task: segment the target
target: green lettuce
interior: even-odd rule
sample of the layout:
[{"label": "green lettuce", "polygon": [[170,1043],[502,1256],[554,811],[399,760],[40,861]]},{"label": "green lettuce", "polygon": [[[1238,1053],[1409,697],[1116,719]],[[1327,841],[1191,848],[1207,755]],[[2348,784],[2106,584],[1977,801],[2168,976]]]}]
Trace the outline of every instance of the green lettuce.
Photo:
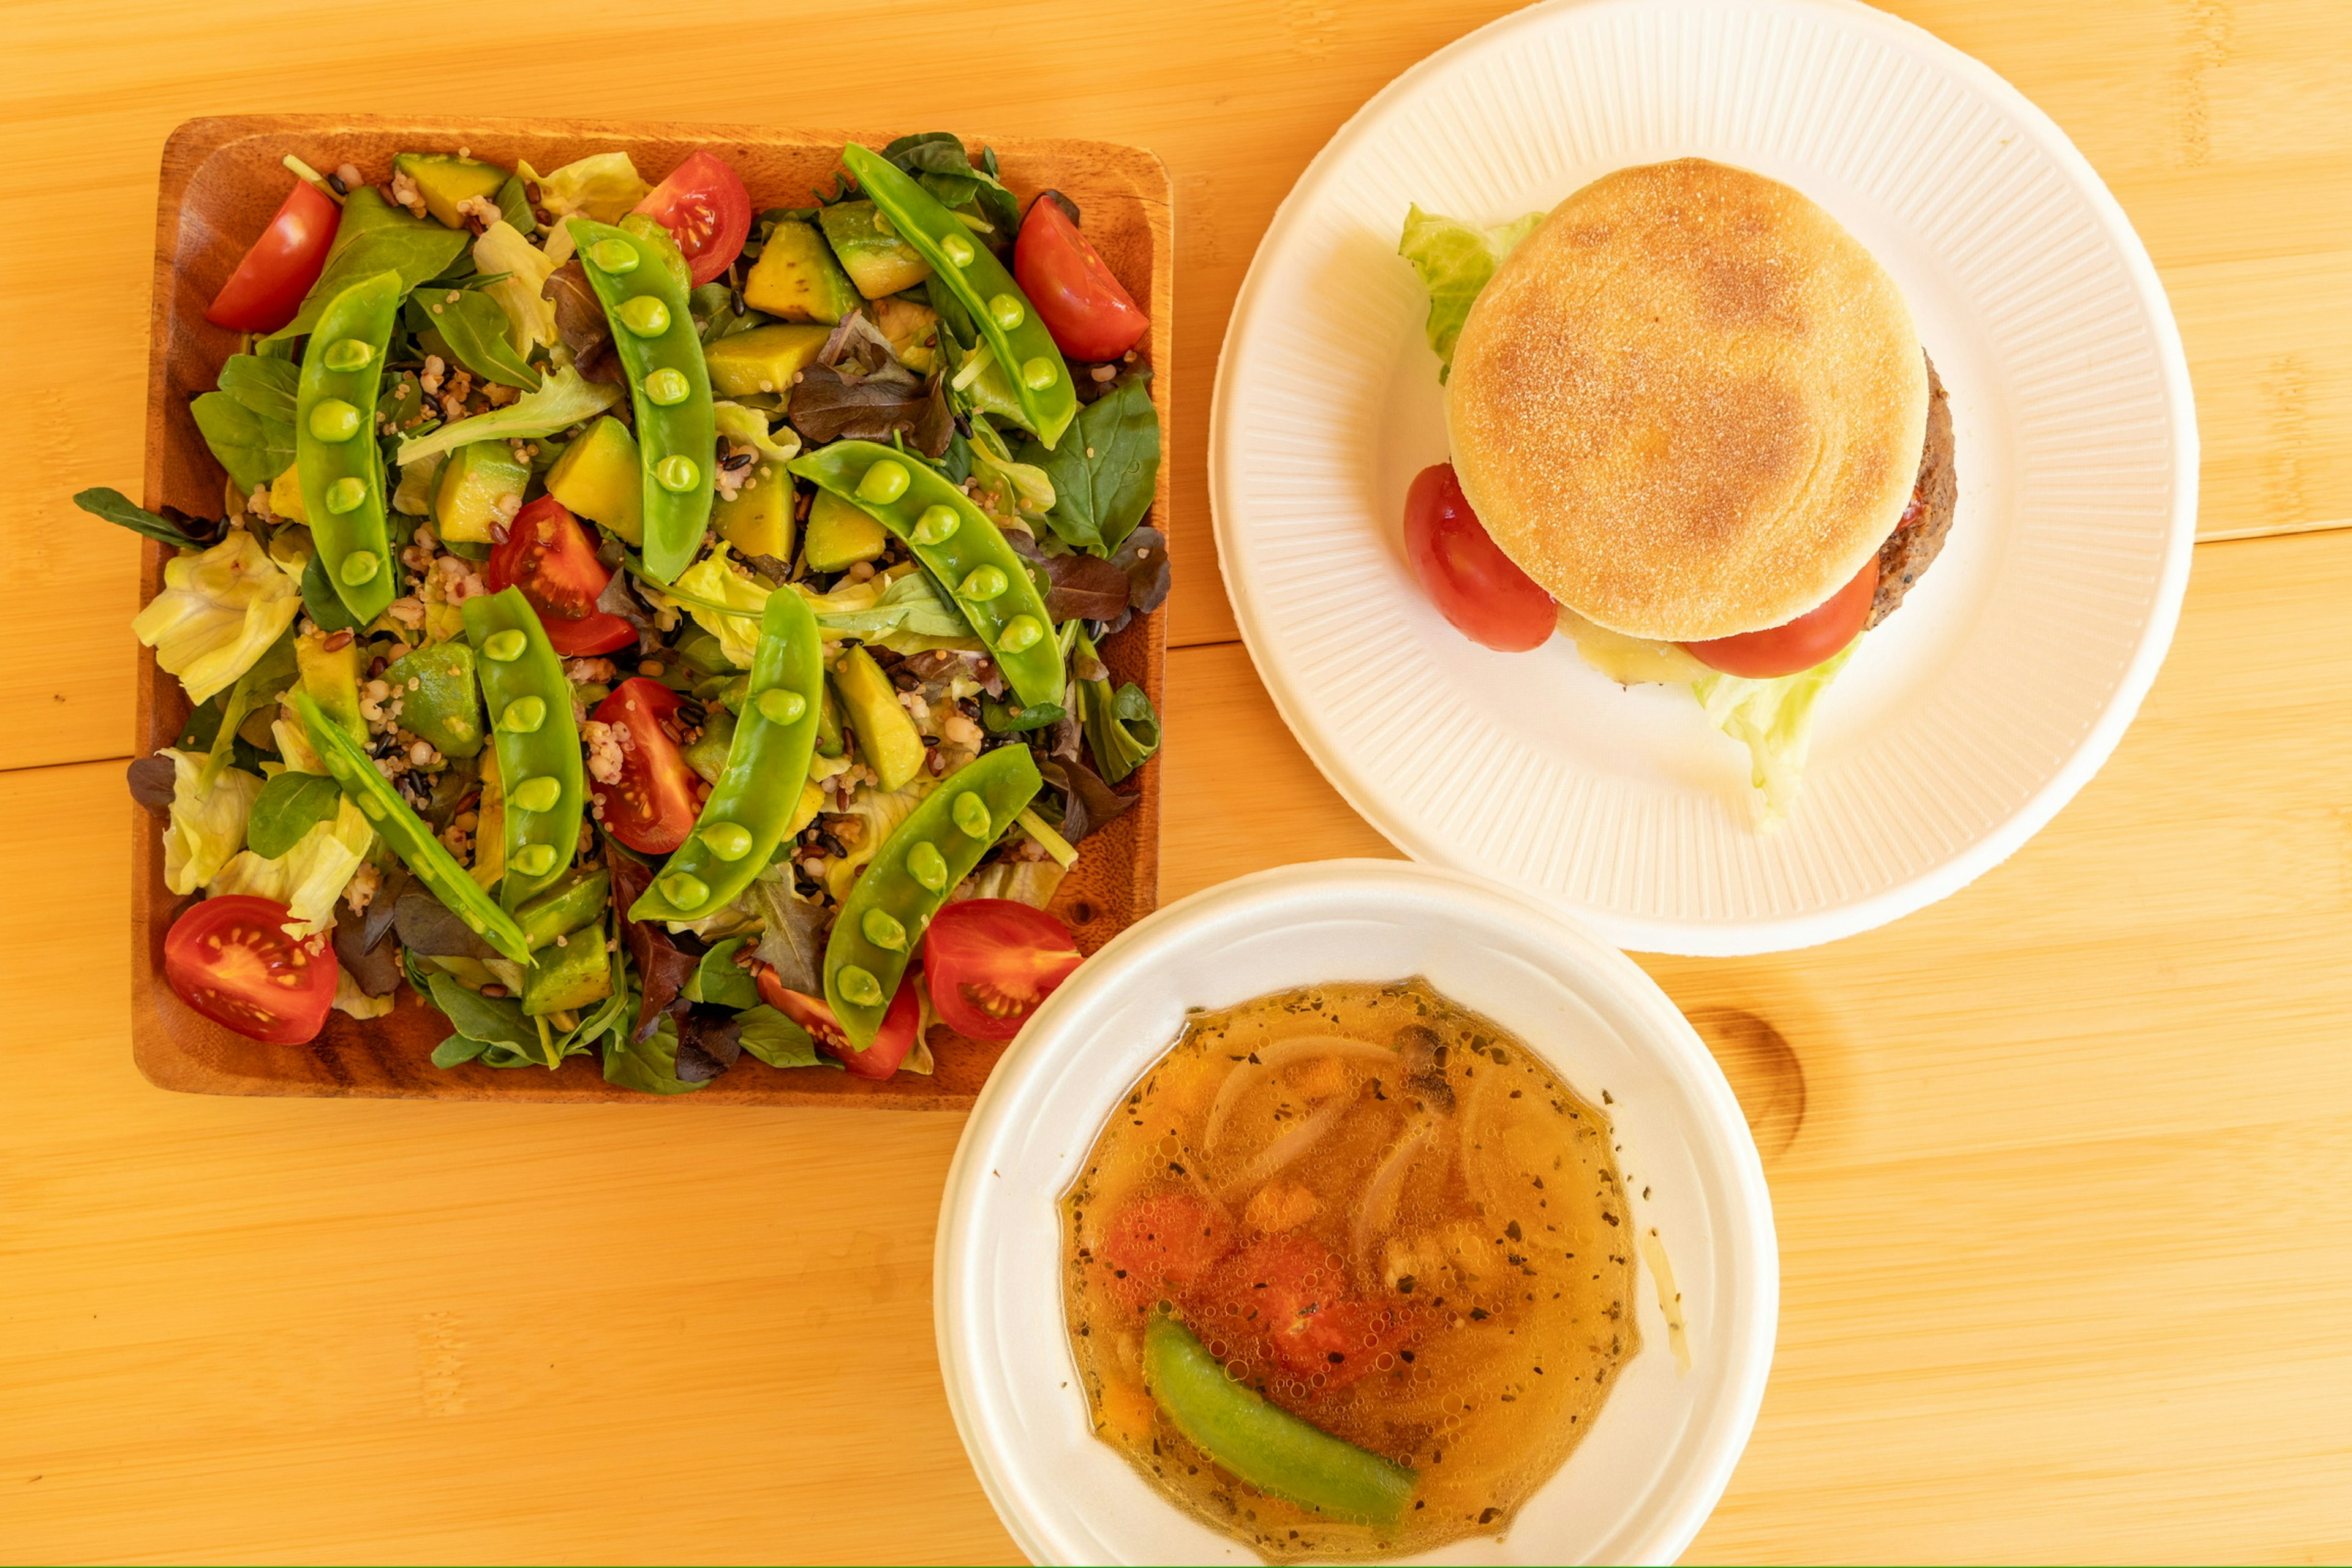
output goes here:
[{"label": "green lettuce", "polygon": [[208,895],[247,894],[270,899],[288,905],[291,918],[283,930],[294,936],[311,935],[332,925],[335,903],[373,846],[374,834],[365,816],[347,797],[341,802],[336,818],[313,826],[289,851],[277,858],[263,858],[248,848],[237,854],[207,883]]},{"label": "green lettuce", "polygon": [[566,365],[543,379],[540,387],[520,396],[511,405],[440,426],[427,434],[404,440],[394,458],[404,468],[434,454],[448,452],[471,442],[488,439],[530,440],[543,437],[595,416],[619,401],[624,395],[621,386],[586,381],[575,369]]},{"label": "green lettuce", "polygon": [[272,560],[250,532],[238,528],[208,550],[181,555],[164,564],[164,588],[131,622],[135,636],[155,651],[159,666],[181,679],[192,703],[201,704],[230,686],[280,637],[301,606],[299,581]]},{"label": "green lettuce", "polygon": [[555,307],[541,294],[546,279],[557,269],[557,264],[533,245],[512,225],[503,220],[489,226],[473,245],[475,268],[485,276],[508,275],[482,287],[506,311],[516,342],[526,354],[534,346],[558,342]]},{"label": "green lettuce", "polygon": [[207,786],[203,778],[206,758],[204,753],[165,749],[157,753],[171,759],[173,765],[173,792],[163,839],[165,880],[173,893],[186,896],[211,880],[243,846],[251,808],[265,784],[260,776],[234,768],[223,769]]},{"label": "green lettuce", "polygon": [[1475,300],[1503,260],[1541,224],[1546,214],[1535,213],[1495,228],[1480,228],[1415,206],[1410,207],[1398,252],[1412,265],[1431,299],[1425,327],[1430,344],[1441,361],[1441,383],[1447,377],[1456,340]]},{"label": "green lettuce", "polygon": [[1713,724],[1749,750],[1752,784],[1762,794],[1765,826],[1776,826],[1794,805],[1801,783],[1816,703],[1862,641],[1859,637],[1838,654],[1810,669],[1784,677],[1759,679],[1714,673],[1691,682],[1691,689]]},{"label": "green lettuce", "polygon": [[710,553],[679,574],[675,583],[676,602],[683,605],[694,621],[719,641],[721,655],[738,668],[750,668],[760,636],[761,613],[772,590],[734,564],[730,547],[722,542]]}]

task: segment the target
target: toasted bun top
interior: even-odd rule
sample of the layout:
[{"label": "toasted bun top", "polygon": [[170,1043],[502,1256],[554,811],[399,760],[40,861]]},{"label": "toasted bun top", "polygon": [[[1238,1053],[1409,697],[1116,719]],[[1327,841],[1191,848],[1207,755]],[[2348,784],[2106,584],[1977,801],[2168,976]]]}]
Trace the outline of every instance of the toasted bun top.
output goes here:
[{"label": "toasted bun top", "polygon": [[1687,159],[1618,171],[1574,193],[1509,257],[1472,308],[1458,341],[1447,395],[1452,455],[1466,496],[1499,545],[1560,603],[1603,627],[1643,638],[1695,641],[1779,626],[1820,605],[1867,563],[1899,520],[1919,468],[1928,399],[1924,356],[1906,300],[1871,255],[1826,212],[1790,186],[1738,168]]}]

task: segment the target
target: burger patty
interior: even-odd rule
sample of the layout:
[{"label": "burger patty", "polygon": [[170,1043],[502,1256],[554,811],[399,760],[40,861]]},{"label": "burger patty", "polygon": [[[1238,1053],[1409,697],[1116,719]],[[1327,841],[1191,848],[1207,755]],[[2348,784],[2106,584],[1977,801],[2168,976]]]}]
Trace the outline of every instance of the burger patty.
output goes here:
[{"label": "burger patty", "polygon": [[1867,626],[1875,626],[1895,609],[1940,552],[1952,521],[1957,492],[1952,425],[1946,391],[1930,359],[1927,364],[1930,398],[1923,453],[1913,495],[1895,530],[1879,551],[1877,585]]}]

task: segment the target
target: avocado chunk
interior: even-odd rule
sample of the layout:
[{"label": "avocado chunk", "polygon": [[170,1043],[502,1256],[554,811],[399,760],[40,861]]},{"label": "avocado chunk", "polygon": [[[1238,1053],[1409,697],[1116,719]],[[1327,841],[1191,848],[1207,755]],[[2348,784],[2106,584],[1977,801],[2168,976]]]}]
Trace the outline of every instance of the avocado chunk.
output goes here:
[{"label": "avocado chunk", "polygon": [[837,203],[821,209],[820,223],[835,255],[862,295],[872,300],[898,292],[929,278],[931,268],[882,217],[872,200]]},{"label": "avocado chunk", "polygon": [[299,465],[291,465],[270,484],[268,494],[269,508],[278,518],[307,524],[309,520],[301,500],[299,477]]},{"label": "avocado chunk", "polygon": [[908,784],[923,767],[927,753],[919,734],[889,680],[864,647],[848,647],[834,666],[834,679],[866,763],[876,772],[881,789],[895,792]]},{"label": "avocado chunk", "polygon": [[[572,873],[567,879],[524,903],[514,914],[531,949],[535,951],[599,921],[609,902],[610,872],[601,865]],[[585,944],[602,948],[601,940]]]},{"label": "avocado chunk", "polygon": [[568,510],[596,522],[630,545],[641,545],[644,483],[639,448],[628,428],[618,418],[602,415],[565,449],[547,473],[547,491]]},{"label": "avocado chunk", "polygon": [[611,995],[611,977],[609,959],[602,940],[580,940],[541,951],[534,966],[526,975],[521,1003],[523,1013],[534,1016],[582,1008]]},{"label": "avocado chunk", "polygon": [[726,765],[737,725],[736,716],[722,705],[713,704],[705,709],[705,721],[700,735],[684,750],[684,761],[706,782],[715,784]]},{"label": "avocado chunk", "polygon": [[745,281],[742,295],[751,307],[790,321],[835,324],[860,303],[859,296],[823,237],[813,225],[789,219],[778,224]]},{"label": "avocado chunk", "polygon": [[398,725],[427,742],[446,757],[462,758],[478,754],[484,741],[482,711],[478,696],[473,647],[462,639],[425,645],[394,661],[383,673],[399,704]]},{"label": "avocado chunk", "polygon": [[[312,632],[297,636],[295,649],[301,689],[356,740],[364,744],[370,740],[367,725],[360,710],[358,686],[361,649],[359,640],[346,633]],[[340,638],[340,646],[330,648],[327,645]]]},{"label": "avocado chunk", "polygon": [[520,508],[530,472],[505,440],[475,441],[461,447],[449,457],[436,482],[434,503],[434,519],[437,534],[446,541],[482,543],[493,542],[493,524],[510,521]]},{"label": "avocado chunk", "polygon": [[740,474],[737,494],[716,498],[711,521],[721,537],[745,556],[766,555],[788,561],[793,552],[794,485],[785,466],[790,455],[772,441],[766,416],[758,410],[723,400],[714,405],[714,419],[723,456],[748,447],[757,456],[751,468]]},{"label": "avocado chunk", "polygon": [[406,174],[416,184],[431,216],[453,229],[466,225],[459,205],[477,196],[495,202],[499,192],[509,176],[509,172],[482,161],[448,154],[403,153],[394,159],[394,174]]},{"label": "avocado chunk", "polygon": [[889,538],[882,524],[861,508],[826,490],[819,490],[810,510],[805,531],[805,556],[808,568],[813,572],[837,573],[858,562],[874,560],[884,552]]},{"label": "avocado chunk", "polygon": [[785,843],[781,848],[789,850],[792,840],[814,822],[824,807],[824,795],[820,786],[813,781],[803,782],[801,795],[793,816],[787,824]]},{"label": "avocado chunk", "polygon": [[817,356],[831,331],[821,324],[768,324],[726,336],[706,347],[705,357],[713,391],[718,397],[736,397],[765,393],[788,395],[795,375]]},{"label": "avocado chunk", "polygon": [[817,754],[829,759],[842,757],[845,745],[840,701],[832,680],[829,677],[823,682],[818,729],[814,748]]},{"label": "avocado chunk", "polygon": [[495,748],[479,752],[479,800],[477,807],[478,823],[473,837],[473,858],[467,871],[474,882],[487,892],[496,887],[504,875],[504,817],[503,793]]}]

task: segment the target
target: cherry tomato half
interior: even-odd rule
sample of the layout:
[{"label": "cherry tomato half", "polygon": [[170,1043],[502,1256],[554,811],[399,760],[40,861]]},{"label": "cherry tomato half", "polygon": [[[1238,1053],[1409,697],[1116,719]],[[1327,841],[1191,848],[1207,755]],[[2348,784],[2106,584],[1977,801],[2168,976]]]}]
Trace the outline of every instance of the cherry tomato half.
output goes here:
[{"label": "cherry tomato half", "polygon": [[165,976],[173,990],[200,1015],[249,1037],[275,1045],[311,1041],[322,1026],[337,988],[339,965],[326,932],[304,940],[289,936],[282,928],[293,918],[286,905],[257,896],[231,895],[207,899],[181,914],[167,933],[164,945]]},{"label": "cherry tomato half", "polygon": [[1085,361],[1110,361],[1135,344],[1149,328],[1149,319],[1050,193],[1034,201],[1015,242],[1014,277],[1065,355]]},{"label": "cherry tomato half", "polygon": [[1874,555],[1847,584],[1818,607],[1781,626],[1721,638],[1682,644],[1686,650],[1715,669],[1743,678],[1768,679],[1798,673],[1820,664],[1843,649],[1864,628],[1874,599],[1879,574],[1877,558]]},{"label": "cherry tomato half", "polygon": [[1556,602],[1495,543],[1470,506],[1450,463],[1423,469],[1408,491],[1403,536],[1408,561],[1421,584],[1448,622],[1473,640],[1500,652],[1528,651],[1544,644],[1558,627]]},{"label": "cherry tomato half", "polygon": [[828,1005],[823,999],[784,988],[772,967],[762,963],[754,969],[755,983],[763,1000],[791,1018],[813,1037],[820,1049],[842,1061],[850,1075],[877,1080],[891,1077],[913,1046],[919,1023],[919,1007],[917,999],[918,974],[905,976],[887,1012],[874,1045],[862,1052],[852,1047]]},{"label": "cherry tomato half", "polygon": [[492,593],[519,586],[540,616],[554,650],[568,658],[606,653],[635,643],[637,633],[626,621],[594,607],[611,576],[576,518],[551,496],[543,496],[521,510],[488,561],[484,578]]},{"label": "cherry tomato half", "polygon": [[299,178],[260,237],[253,244],[205,313],[214,325],[238,331],[272,332],[290,322],[322,270],[339,226],[341,208],[310,182]]},{"label": "cherry tomato half", "polygon": [[1271,1357],[1301,1381],[1318,1377],[1325,1394],[1346,1387],[1375,1369],[1379,1357],[1402,1348],[1419,1330],[1422,1321],[1411,1305],[1375,1304],[1352,1294],[1347,1264],[1323,1244],[1296,1231],[1265,1236],[1204,1273],[1187,1294],[1187,1304],[1200,1320],[1221,1321],[1232,1331],[1257,1338]]},{"label": "cherry tomato half", "polygon": [[749,233],[751,211],[746,188],[730,166],[707,151],[698,150],[683,161],[633,210],[654,217],[670,232],[688,264],[694,286],[714,281],[740,254]]},{"label": "cherry tomato half", "polygon": [[1188,1289],[1229,1255],[1234,1245],[1233,1226],[1225,1213],[1203,1196],[1190,1191],[1164,1191],[1130,1201],[1112,1216],[1097,1256],[1110,1274],[1109,1291],[1133,1308],[1139,1308]]},{"label": "cherry tomato half", "polygon": [[1037,1007],[1083,961],[1068,927],[1055,915],[1014,900],[976,899],[950,903],[933,918],[925,939],[925,960],[931,1003],[940,1020],[969,1038],[1011,1040]]},{"label": "cherry tomato half", "polygon": [[598,821],[625,846],[645,855],[667,855],[682,844],[694,826],[701,798],[709,790],[683,757],[677,715],[683,700],[672,689],[653,679],[634,677],[616,685],[591,716],[595,721],[625,730],[620,776],[615,783],[591,782]]}]

